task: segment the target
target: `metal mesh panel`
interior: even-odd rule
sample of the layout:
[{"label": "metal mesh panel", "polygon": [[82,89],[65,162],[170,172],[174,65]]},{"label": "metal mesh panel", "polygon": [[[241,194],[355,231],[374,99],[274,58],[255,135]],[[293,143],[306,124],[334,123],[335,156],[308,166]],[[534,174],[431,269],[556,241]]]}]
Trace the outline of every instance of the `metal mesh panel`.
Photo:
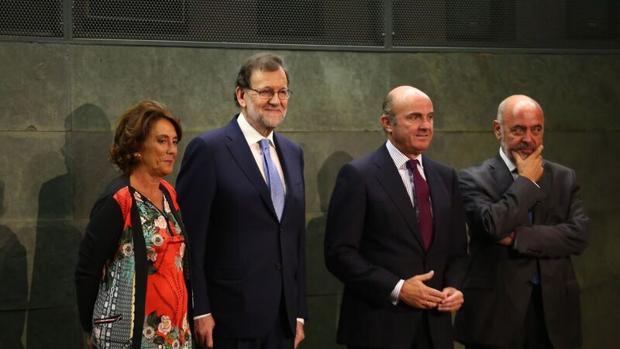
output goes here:
[{"label": "metal mesh panel", "polygon": [[0,0],[0,36],[25,36],[48,37],[63,37],[62,9],[62,0]]},{"label": "metal mesh panel", "polygon": [[594,0],[595,7],[591,1],[567,0],[566,21],[568,25],[567,32],[568,39],[587,40],[618,40],[619,36],[619,26],[618,24],[620,5],[617,0]]},{"label": "metal mesh panel", "polygon": [[174,40],[212,42],[324,45],[383,46],[383,1],[301,0],[276,1],[272,0],[218,0],[212,1],[190,0],[74,0],[74,38],[122,39],[135,40]]},{"label": "metal mesh panel", "polygon": [[[145,40],[154,45],[181,42],[208,46],[275,47],[310,48],[316,46],[347,50],[415,51],[421,47],[489,48],[598,49],[620,49],[620,0],[327,0],[0,0],[0,40],[52,41],[58,39],[71,43],[91,39],[102,39],[112,43],[133,43]],[[392,33],[383,34],[390,28]]]},{"label": "metal mesh panel", "polygon": [[393,4],[393,46],[497,46],[503,42],[515,40],[515,0],[423,0],[417,1],[395,0]]}]

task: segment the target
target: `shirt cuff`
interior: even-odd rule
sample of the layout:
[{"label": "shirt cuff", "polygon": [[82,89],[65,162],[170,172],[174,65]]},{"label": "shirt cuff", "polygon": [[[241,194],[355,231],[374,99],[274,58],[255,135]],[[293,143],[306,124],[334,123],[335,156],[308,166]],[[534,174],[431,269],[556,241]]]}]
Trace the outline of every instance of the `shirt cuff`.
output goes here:
[{"label": "shirt cuff", "polygon": [[302,318],[297,318],[296,320],[303,325],[305,325],[305,320]]},{"label": "shirt cuff", "polygon": [[515,233],[514,239],[513,237],[512,249],[516,251],[517,249],[518,237]]},{"label": "shirt cuff", "polygon": [[397,305],[399,300],[399,295],[402,287],[404,283],[404,279],[400,279],[391,292],[390,296],[391,302],[393,305]]},{"label": "shirt cuff", "polygon": [[206,313],[208,314],[204,314],[195,316],[194,317],[193,319],[195,320],[209,316],[213,315],[210,313]]},{"label": "shirt cuff", "polygon": [[528,180],[532,183],[538,188],[540,189],[540,188],[539,184],[532,180],[527,177],[519,175],[520,176]]}]

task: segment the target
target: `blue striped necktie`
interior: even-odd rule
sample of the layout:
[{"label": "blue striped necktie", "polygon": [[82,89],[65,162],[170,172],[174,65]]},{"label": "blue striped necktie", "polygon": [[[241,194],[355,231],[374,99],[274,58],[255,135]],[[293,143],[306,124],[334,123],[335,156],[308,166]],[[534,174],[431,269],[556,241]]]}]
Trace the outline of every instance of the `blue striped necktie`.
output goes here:
[{"label": "blue striped necktie", "polygon": [[270,153],[270,145],[268,139],[263,139],[259,141],[263,157],[263,168],[267,183],[270,190],[272,202],[279,221],[281,220],[284,204],[284,200],[285,198],[283,184],[276,167],[271,158]]}]

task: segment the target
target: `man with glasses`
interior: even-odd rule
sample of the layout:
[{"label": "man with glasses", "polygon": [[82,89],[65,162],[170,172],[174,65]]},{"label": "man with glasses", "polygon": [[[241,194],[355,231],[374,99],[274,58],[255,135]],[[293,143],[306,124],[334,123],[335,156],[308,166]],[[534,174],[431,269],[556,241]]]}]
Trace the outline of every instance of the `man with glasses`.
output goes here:
[{"label": "man with glasses", "polygon": [[499,104],[497,118],[493,122],[494,133],[500,144],[498,154],[477,166],[462,171],[459,177],[469,226],[471,262],[463,288],[465,303],[456,318],[457,337],[468,349],[497,348],[578,348],[581,344],[579,289],[571,260],[572,256],[580,254],[587,245],[586,226],[588,219],[585,213],[574,170],[543,159],[544,114],[539,104],[530,97],[523,95],[512,95]]},{"label": "man with glasses", "polygon": [[241,68],[237,77],[234,99],[240,111],[227,126],[203,134],[192,140],[185,151],[177,183],[179,201],[190,242],[195,339],[202,347],[262,349],[296,348],[304,337],[304,320],[307,316],[305,294],[305,206],[302,149],[280,134],[273,131],[284,121],[291,92],[288,88],[289,76],[280,57],[267,53],[261,53],[250,57]]}]

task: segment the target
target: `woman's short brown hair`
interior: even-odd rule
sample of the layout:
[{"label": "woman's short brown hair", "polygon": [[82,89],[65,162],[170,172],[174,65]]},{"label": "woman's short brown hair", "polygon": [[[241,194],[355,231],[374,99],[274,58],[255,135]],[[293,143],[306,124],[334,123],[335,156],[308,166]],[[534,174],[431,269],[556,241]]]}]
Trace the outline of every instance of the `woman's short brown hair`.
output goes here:
[{"label": "woman's short brown hair", "polygon": [[152,127],[155,121],[161,119],[165,119],[171,122],[177,134],[178,141],[180,141],[182,136],[182,131],[179,119],[170,112],[165,105],[153,100],[143,100],[130,108],[122,114],[118,121],[114,137],[114,142],[110,149],[110,161],[119,167],[119,168],[125,175],[129,175],[139,161],[137,154],[142,149],[144,142]]}]

